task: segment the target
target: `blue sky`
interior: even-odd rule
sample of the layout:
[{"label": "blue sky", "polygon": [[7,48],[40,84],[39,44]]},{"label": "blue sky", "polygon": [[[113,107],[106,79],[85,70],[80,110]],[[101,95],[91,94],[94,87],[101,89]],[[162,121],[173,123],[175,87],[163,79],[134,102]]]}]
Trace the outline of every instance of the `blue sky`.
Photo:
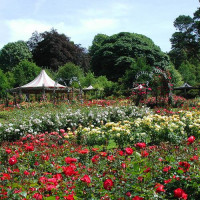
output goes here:
[{"label": "blue sky", "polygon": [[180,15],[189,15],[192,17],[194,13],[200,5],[198,0],[116,0],[0,0],[0,49],[9,42],[14,42],[20,40],[28,41],[34,31],[42,32],[46,31],[50,31],[51,28],[55,28],[59,33],[63,33],[69,37],[77,44],[81,44],[82,47],[88,48],[92,43],[94,36],[99,33],[110,35],[122,32],[131,32],[145,35],[153,40],[156,45],[160,46],[162,51],[167,52],[172,48],[169,40],[174,32],[176,31],[173,25],[174,19]]}]

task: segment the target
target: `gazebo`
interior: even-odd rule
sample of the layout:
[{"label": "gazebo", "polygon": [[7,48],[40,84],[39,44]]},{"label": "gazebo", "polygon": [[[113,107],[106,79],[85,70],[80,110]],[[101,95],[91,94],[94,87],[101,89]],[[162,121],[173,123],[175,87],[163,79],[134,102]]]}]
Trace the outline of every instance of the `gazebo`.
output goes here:
[{"label": "gazebo", "polygon": [[95,91],[95,96],[97,96],[96,91],[99,89],[95,89],[91,84],[89,87],[85,88],[82,89],[84,93],[84,95],[86,100],[86,93],[90,91]]},{"label": "gazebo", "polygon": [[16,94],[17,94],[21,95],[22,93],[26,94],[26,97],[28,101],[29,99],[29,94],[42,94],[44,98],[46,92],[47,93],[67,93],[65,92],[69,93],[71,90],[72,89],[68,87],[60,84],[51,79],[43,69],[38,76],[32,81],[22,86],[15,88],[9,90],[9,92],[13,93],[14,98],[15,100]]},{"label": "gazebo", "polygon": [[174,90],[180,90],[184,91],[184,95],[186,98],[187,92],[188,91],[192,89],[199,89],[199,94],[200,92],[200,87],[194,87],[188,84],[189,83],[184,83],[182,86],[174,88]]}]

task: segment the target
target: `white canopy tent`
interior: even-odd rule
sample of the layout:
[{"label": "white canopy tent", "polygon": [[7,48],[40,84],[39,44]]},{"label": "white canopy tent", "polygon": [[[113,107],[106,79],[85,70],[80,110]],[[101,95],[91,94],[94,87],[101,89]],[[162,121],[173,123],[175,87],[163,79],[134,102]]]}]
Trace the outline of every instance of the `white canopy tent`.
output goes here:
[{"label": "white canopy tent", "polygon": [[38,93],[42,91],[48,92],[52,92],[56,90],[57,91],[66,91],[67,87],[56,82],[49,77],[45,71],[46,70],[42,70],[38,76],[32,81],[22,86],[15,88],[11,89],[10,92],[15,92],[32,93]]}]

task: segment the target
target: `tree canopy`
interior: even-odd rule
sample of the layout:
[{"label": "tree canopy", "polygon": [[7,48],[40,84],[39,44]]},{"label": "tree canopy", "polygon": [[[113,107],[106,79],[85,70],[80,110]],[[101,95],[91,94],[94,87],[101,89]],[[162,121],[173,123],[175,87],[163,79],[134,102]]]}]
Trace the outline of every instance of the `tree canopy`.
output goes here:
[{"label": "tree canopy", "polygon": [[82,67],[83,69],[87,70],[89,67],[89,62],[86,50],[79,45],[75,44],[71,41],[70,42],[70,38],[63,34],[59,34],[54,28],[50,32],[46,32],[38,34],[37,32],[34,32],[31,37],[27,43],[33,55],[33,58],[37,65],[41,67],[47,67],[53,70],[53,71],[57,71],[59,66],[62,66],[68,62],[71,62]]},{"label": "tree canopy", "polygon": [[92,45],[89,50],[91,58],[91,63],[92,69],[96,75],[106,75],[108,79],[116,81],[125,74],[125,71],[133,64],[135,59],[141,57],[145,58],[148,65],[153,66],[157,66],[162,68],[169,64],[169,59],[167,55],[161,51],[159,47],[155,45],[151,39],[143,35],[134,33],[123,32],[109,36],[102,34],[95,35]]},{"label": "tree canopy", "polygon": [[21,61],[26,59],[27,60],[31,60],[32,56],[32,55],[27,45],[24,41],[16,41],[18,42],[14,42],[6,44],[0,51],[0,69],[1,69],[5,72],[10,71]]},{"label": "tree canopy", "polygon": [[199,72],[200,60],[200,9],[199,7],[195,13],[194,13],[193,17],[182,15],[178,16],[174,21],[174,25],[177,31],[173,34],[170,40],[172,45],[172,49],[169,53],[170,59],[181,74],[183,78],[184,82],[188,82],[190,84],[194,86],[195,85],[199,82],[200,70]]},{"label": "tree canopy", "polygon": [[41,69],[41,68],[36,65],[35,63],[25,60],[23,60],[15,67],[13,71],[15,82],[15,87],[17,87],[28,83],[34,79],[40,73]]}]

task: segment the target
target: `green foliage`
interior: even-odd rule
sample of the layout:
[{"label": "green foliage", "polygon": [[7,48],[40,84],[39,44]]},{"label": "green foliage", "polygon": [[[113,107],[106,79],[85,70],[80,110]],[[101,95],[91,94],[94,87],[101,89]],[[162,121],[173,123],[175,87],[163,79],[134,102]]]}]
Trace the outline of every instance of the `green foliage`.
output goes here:
[{"label": "green foliage", "polygon": [[196,67],[188,62],[184,62],[186,63],[182,63],[178,69],[181,74],[183,78],[184,82],[186,82],[191,85],[192,85],[192,86],[196,84],[195,68]]},{"label": "green foliage", "polygon": [[0,97],[4,97],[6,93],[6,90],[10,88],[10,86],[6,76],[0,68]]},{"label": "green foliage", "polygon": [[60,83],[63,83],[68,85],[69,87],[69,82],[72,77],[77,77],[78,79],[79,80],[83,78],[84,76],[83,70],[78,66],[70,62],[60,67],[59,68],[59,69],[56,76],[58,80],[61,79]]},{"label": "green foliage", "polygon": [[197,8],[197,11],[194,13],[193,17],[182,15],[181,15],[175,19],[174,24],[174,25],[177,30],[172,36],[170,40],[172,45],[172,49],[169,53],[170,58],[172,62],[182,75],[184,81],[189,83],[193,86],[198,83],[199,83],[199,76],[200,54],[200,48],[199,44],[200,40],[200,21],[199,23],[200,15],[200,8]]},{"label": "green foliage", "polygon": [[10,71],[21,61],[27,59],[27,60],[31,60],[32,59],[32,55],[28,48],[27,44],[23,41],[17,41],[19,42],[14,42],[6,44],[0,51],[0,69],[1,69],[5,72]]},{"label": "green foliage", "polygon": [[179,71],[175,69],[174,65],[171,63],[167,68],[167,69],[171,75],[171,83],[176,87],[180,86],[184,83],[183,80],[182,76]]},{"label": "green foliage", "polygon": [[6,76],[8,81],[11,88],[14,87],[15,83],[15,78],[13,72],[9,71],[5,73]]},{"label": "green foliage", "polygon": [[91,85],[94,87],[95,82],[96,84],[96,79],[93,72],[88,72],[85,77],[81,79],[81,83],[82,87],[87,87]]},{"label": "green foliage", "polygon": [[[133,82],[135,81],[135,77],[138,72],[143,71],[151,71],[152,67],[146,63],[146,59],[141,57],[139,58],[137,58],[135,62],[134,61],[132,65],[131,65],[129,69],[127,69],[124,75],[120,80],[121,83],[124,88],[132,88]],[[142,81],[141,79],[137,81]]]},{"label": "green foliage", "polygon": [[126,70],[130,68],[130,66],[134,63],[134,59],[140,57],[144,57],[148,65],[162,67],[166,66],[169,62],[168,56],[162,52],[159,47],[155,45],[151,39],[143,35],[138,34],[134,33],[123,32],[110,36],[111,37],[104,35],[100,34],[96,35],[93,41],[92,45],[89,50],[91,56],[91,60],[92,68],[96,76],[97,75],[106,75],[109,80],[117,81],[118,79],[124,75]]},{"label": "green foliage", "polygon": [[38,67],[35,63],[30,62],[26,60],[21,61],[16,67],[15,67],[13,72],[15,80],[15,86],[20,86],[26,84],[31,81],[40,73],[41,69],[42,68]]}]

